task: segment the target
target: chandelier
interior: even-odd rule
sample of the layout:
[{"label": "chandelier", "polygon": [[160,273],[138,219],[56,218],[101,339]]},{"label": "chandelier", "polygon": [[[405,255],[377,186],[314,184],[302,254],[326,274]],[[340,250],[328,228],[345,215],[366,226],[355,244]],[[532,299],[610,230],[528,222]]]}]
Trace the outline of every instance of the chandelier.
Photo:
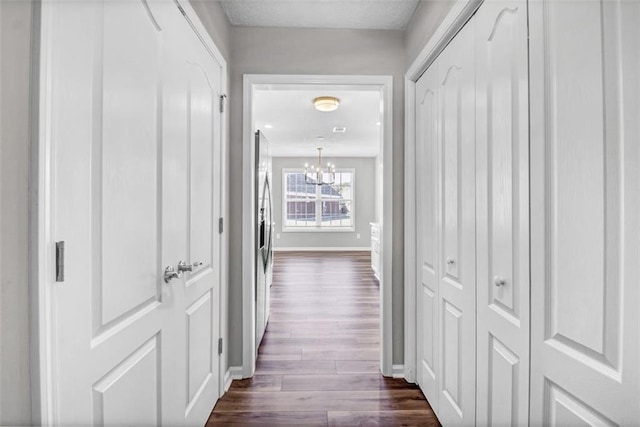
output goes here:
[{"label": "chandelier", "polygon": [[[305,163],[305,180],[306,184],[325,185],[330,185],[334,184],[335,180],[335,164],[327,163],[326,167],[323,171],[322,162],[322,152],[323,148],[318,147],[318,162],[317,166]],[[329,178],[329,182],[325,182],[324,178],[327,174]]]}]

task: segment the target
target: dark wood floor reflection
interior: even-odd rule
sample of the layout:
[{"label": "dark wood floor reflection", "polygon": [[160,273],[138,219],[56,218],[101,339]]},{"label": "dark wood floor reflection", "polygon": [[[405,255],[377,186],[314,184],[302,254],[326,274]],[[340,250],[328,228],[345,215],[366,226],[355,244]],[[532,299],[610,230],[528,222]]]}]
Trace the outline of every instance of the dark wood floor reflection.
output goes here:
[{"label": "dark wood floor reflection", "polygon": [[256,373],[253,378],[234,382],[229,390],[218,402],[207,425],[314,426],[371,425],[394,426],[440,426],[419,388],[400,379],[384,378],[379,372],[379,288],[370,268],[370,255],[366,252],[280,252],[275,255],[274,283],[271,289],[271,313],[266,333],[259,350]]}]

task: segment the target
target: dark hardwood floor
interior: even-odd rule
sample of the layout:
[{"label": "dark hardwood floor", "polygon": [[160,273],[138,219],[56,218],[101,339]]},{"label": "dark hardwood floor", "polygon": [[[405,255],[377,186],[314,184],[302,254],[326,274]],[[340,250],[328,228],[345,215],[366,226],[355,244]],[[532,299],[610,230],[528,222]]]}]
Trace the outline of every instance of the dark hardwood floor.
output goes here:
[{"label": "dark hardwood floor", "polygon": [[234,382],[228,392],[220,399],[211,415],[207,425],[316,426],[380,425],[385,426],[439,426],[437,419],[418,387],[403,380],[386,378],[379,373],[379,288],[370,268],[370,255],[366,252],[280,252],[275,255],[274,283],[271,289],[271,315],[260,349],[254,378]]}]

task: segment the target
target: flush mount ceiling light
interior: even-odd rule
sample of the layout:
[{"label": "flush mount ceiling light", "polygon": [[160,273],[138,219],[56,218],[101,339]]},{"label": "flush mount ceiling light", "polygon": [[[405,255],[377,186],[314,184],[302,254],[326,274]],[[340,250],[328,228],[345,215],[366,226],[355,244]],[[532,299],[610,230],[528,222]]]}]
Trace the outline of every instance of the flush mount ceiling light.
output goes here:
[{"label": "flush mount ceiling light", "polygon": [[313,102],[315,109],[322,112],[328,112],[335,111],[339,107],[340,101],[338,98],[330,96],[322,96],[314,99]]}]

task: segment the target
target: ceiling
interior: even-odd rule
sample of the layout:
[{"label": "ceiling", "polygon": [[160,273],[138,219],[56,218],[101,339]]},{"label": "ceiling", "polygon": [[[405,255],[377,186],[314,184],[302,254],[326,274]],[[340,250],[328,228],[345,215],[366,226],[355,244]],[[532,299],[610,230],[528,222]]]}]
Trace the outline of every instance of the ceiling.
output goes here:
[{"label": "ceiling", "polygon": [[[348,90],[327,86],[298,86],[284,89],[274,89],[256,90],[254,97],[254,113],[256,129],[261,130],[269,141],[272,155],[278,157],[317,157],[317,147],[323,147],[323,157],[373,157],[378,155],[381,141],[381,109],[380,92],[373,90]],[[313,107],[312,100],[319,96],[334,96],[340,98],[340,106],[335,112],[319,112]],[[333,127],[346,127],[346,131],[342,133],[333,132]]]},{"label": "ceiling", "polygon": [[420,0],[221,0],[223,9],[230,23],[237,26],[270,27],[323,28],[401,30],[405,29]]}]

